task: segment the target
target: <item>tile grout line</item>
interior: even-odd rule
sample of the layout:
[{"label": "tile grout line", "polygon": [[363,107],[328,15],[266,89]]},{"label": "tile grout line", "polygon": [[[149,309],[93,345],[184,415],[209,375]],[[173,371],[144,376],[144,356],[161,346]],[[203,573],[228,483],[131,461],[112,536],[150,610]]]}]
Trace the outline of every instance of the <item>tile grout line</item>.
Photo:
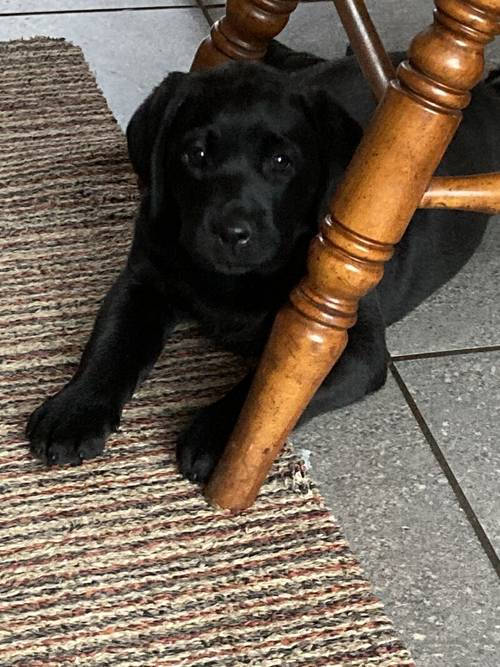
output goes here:
[{"label": "tile grout line", "polygon": [[484,353],[500,351],[500,345],[492,345],[490,346],[484,346],[472,348],[467,348],[447,350],[401,354],[390,355],[390,359],[394,362],[424,359],[450,357],[454,356]]},{"label": "tile grout line", "polygon": [[473,530],[496,573],[500,578],[500,560],[493,546],[455,475],[447,461],[445,456],[418,407],[416,402],[394,363],[390,362],[389,368],[400,389],[428,444],[441,469],[453,491],[460,507],[466,516]]},{"label": "tile grout line", "polygon": [[147,5],[139,7],[117,7],[101,8],[71,9],[22,11],[4,12],[0,11],[0,18],[5,17],[47,16],[56,15],[109,13],[151,11],[169,10],[180,9],[194,9],[200,7],[200,3],[196,0],[192,0],[192,2],[187,2],[186,4],[150,6]]},{"label": "tile grout line", "polygon": [[[13,17],[63,15],[99,13],[111,13],[128,12],[151,11],[194,8],[200,8],[212,25],[214,21],[209,17],[208,8],[216,9],[225,7],[225,3],[214,1],[206,4],[201,0],[187,0],[186,4],[172,5],[166,5],[150,6],[152,5],[121,7],[100,7],[76,9],[65,9],[17,11],[0,11],[0,18],[5,17]],[[322,2],[327,0],[307,0],[310,2]]]}]

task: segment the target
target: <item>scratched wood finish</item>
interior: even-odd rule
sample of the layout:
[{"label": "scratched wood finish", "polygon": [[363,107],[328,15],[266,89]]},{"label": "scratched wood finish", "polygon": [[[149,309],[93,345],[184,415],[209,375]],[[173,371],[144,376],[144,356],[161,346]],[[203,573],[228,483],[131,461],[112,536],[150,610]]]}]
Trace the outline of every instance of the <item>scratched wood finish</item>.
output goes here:
[{"label": "scratched wood finish", "polygon": [[420,205],[420,208],[441,208],[456,209],[494,214],[500,213],[500,172],[474,175],[458,177],[433,177]]},{"label": "scratched wood finish", "polygon": [[358,300],[377,285],[383,274],[384,266],[422,198],[433,174],[461,119],[461,110],[470,100],[469,90],[480,80],[484,66],[484,47],[500,30],[500,0],[436,0],[434,24],[416,36],[408,52],[409,59],[398,67],[398,80],[391,83],[330,205],[330,211],[311,246],[308,261],[308,274],[291,294],[290,301],[278,314],[248,398],[221,460],[205,490],[207,498],[216,506],[238,511],[251,505],[284,441],[319,385],[344,350],[347,340],[347,329],[355,323]]},{"label": "scratched wood finish", "polygon": [[370,85],[375,96],[379,100],[383,97],[390,82],[396,76],[394,67],[384,47],[363,0],[333,0],[338,13],[348,37],[351,46],[365,78]]},{"label": "scratched wood finish", "polygon": [[214,24],[209,35],[200,45],[194,58],[191,69],[196,70],[206,69],[223,64],[230,60],[259,61],[265,56],[269,42],[281,32],[287,23],[290,15],[298,4],[298,0],[227,0],[225,16]]}]

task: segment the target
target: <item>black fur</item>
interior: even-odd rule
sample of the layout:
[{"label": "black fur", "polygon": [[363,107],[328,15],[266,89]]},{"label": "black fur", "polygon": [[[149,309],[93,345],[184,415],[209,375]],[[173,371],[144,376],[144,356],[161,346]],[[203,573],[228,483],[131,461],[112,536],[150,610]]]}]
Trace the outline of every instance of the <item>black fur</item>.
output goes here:
[{"label": "black fur", "polygon": [[[210,72],[169,75],[138,109],[127,128],[130,157],[142,184],[142,198],[129,260],[102,306],[76,376],[58,394],[44,403],[30,418],[27,431],[33,453],[49,463],[76,463],[99,454],[109,433],[117,427],[123,406],[155,361],[177,321],[186,315],[196,317],[208,335],[227,348],[255,358],[261,352],[276,312],[304,271],[307,247],[315,232],[329,191],[336,186],[362,134],[361,128],[372,112],[375,104],[352,56],[331,64],[306,54],[297,54],[274,42],[267,57],[268,65],[232,64]],[[385,328],[408,312],[455,274],[473,253],[483,234],[487,216],[437,211],[418,211],[388,266],[380,286],[360,302],[359,320],[350,333],[347,349],[309,406],[306,417],[356,401],[383,384],[386,376]],[[440,168],[441,175],[500,170],[500,99],[494,78],[477,87],[461,128]],[[200,412],[178,443],[178,459],[181,472],[194,481],[207,479],[235,422],[251,381],[251,374],[220,401]]]}]

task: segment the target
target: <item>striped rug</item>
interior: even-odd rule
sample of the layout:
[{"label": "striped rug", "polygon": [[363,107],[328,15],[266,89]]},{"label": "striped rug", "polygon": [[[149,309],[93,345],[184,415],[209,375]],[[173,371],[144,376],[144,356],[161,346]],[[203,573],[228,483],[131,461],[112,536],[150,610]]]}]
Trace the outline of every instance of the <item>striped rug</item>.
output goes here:
[{"label": "striped rug", "polygon": [[127,161],[125,142],[78,48],[60,40],[38,39],[0,45],[0,498],[0,663],[1,667],[82,665],[235,667],[239,665],[272,666],[413,666],[331,515],[291,450],[284,453],[253,509],[233,518],[208,508],[198,489],[176,473],[173,453],[176,436],[195,409],[220,395],[241,372],[237,359],[216,350],[189,325],[175,332],[154,372],[125,411],[121,431],[112,437],[104,457],[81,466],[48,470],[29,456],[22,432],[27,417],[43,398],[57,390],[72,374],[99,303],[124,260],[136,206],[135,181]]}]

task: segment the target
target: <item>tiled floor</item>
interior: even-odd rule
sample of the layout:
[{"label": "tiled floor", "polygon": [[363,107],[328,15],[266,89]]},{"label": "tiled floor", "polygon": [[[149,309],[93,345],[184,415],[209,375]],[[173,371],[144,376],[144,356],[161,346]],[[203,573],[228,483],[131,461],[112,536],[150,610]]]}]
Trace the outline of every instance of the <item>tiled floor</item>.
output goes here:
[{"label": "tiled floor", "polygon": [[[479,253],[458,277],[406,319],[389,330],[389,345],[394,356],[393,373],[385,388],[362,403],[315,420],[293,436],[295,444],[310,459],[314,475],[395,622],[421,667],[497,667],[500,663],[500,592],[497,578],[500,547],[500,453],[500,309],[497,288],[500,276],[500,220],[497,216]],[[0,0],[0,41],[40,34],[65,37],[82,47],[115,114],[123,128],[138,103],[169,70],[188,68],[197,44],[207,32],[207,19],[220,15],[220,5],[205,1],[205,12],[192,0]],[[330,2],[304,2],[293,16],[281,39],[286,43],[330,58],[344,53],[345,39]],[[373,0],[368,2],[388,48],[403,49],[412,33],[429,20],[431,0]],[[500,43],[489,50],[489,57],[500,61]]]}]

